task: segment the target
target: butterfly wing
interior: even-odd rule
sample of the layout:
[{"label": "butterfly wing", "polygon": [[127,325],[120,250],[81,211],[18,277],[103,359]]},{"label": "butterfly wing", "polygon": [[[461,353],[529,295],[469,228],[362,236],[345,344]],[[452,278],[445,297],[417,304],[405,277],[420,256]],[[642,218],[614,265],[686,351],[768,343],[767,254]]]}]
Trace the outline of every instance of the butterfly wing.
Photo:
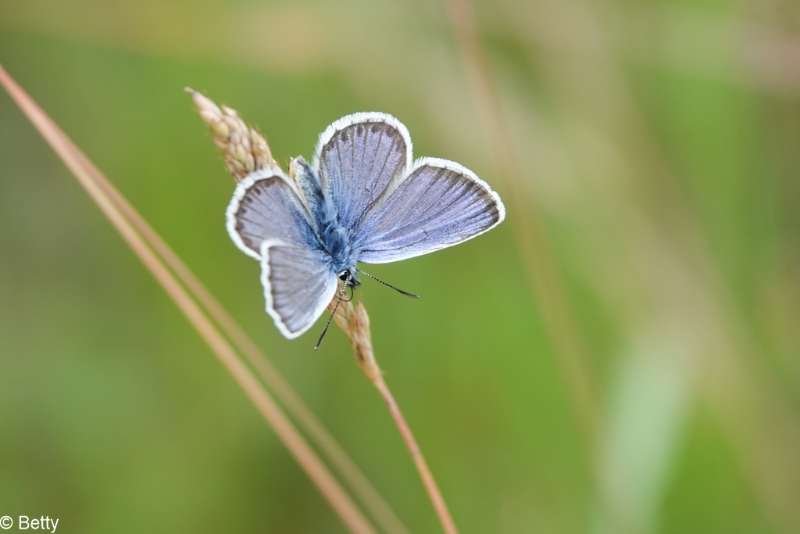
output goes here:
[{"label": "butterfly wing", "polygon": [[267,313],[273,318],[278,329],[286,337],[291,339],[300,335],[314,324],[336,292],[337,280],[329,261],[321,250],[310,223],[309,215],[293,183],[278,168],[254,172],[239,183],[227,211],[227,227],[232,239],[240,249],[261,262]]},{"label": "butterfly wing", "polygon": [[433,158],[422,158],[416,162],[407,176],[379,207],[372,211],[356,236],[355,245],[360,251],[359,261],[367,263],[387,263],[425,254],[463,242],[489,230],[501,222],[505,216],[505,209],[498,195],[484,182],[469,170],[455,162]]},{"label": "butterfly wing", "polygon": [[309,329],[324,311],[334,296],[337,288],[337,278],[321,251],[305,247],[297,247],[276,239],[267,239],[261,246],[262,283],[265,291],[267,313],[274,319],[277,327],[284,336],[290,339],[297,337]]},{"label": "butterfly wing", "polygon": [[234,243],[246,254],[257,259],[261,259],[261,244],[268,239],[279,239],[285,243],[300,247],[313,245],[315,239],[307,210],[303,204],[293,182],[278,169],[264,169],[250,174],[238,184],[226,212],[227,229]]},{"label": "butterfly wing", "polygon": [[403,180],[406,170],[411,167],[412,147],[410,137],[406,128],[392,116],[382,113],[358,113],[341,118],[330,125],[321,135],[317,146],[313,164],[323,188],[336,205],[340,223],[354,235],[369,213],[377,207]]}]

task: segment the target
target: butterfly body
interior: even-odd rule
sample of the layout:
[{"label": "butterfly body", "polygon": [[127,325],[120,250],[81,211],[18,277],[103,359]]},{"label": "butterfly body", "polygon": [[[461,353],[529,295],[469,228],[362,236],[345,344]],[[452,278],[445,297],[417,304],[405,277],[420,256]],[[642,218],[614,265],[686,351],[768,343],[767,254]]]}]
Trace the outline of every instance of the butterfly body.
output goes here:
[{"label": "butterfly body", "polygon": [[341,223],[339,213],[330,195],[323,190],[317,174],[301,156],[292,161],[290,168],[290,175],[296,181],[309,209],[316,239],[319,249],[325,256],[333,272],[348,286],[357,287],[360,283],[357,272],[357,252],[353,247],[353,234]]},{"label": "butterfly body", "polygon": [[357,263],[386,263],[417,256],[460,243],[487,231],[503,221],[505,211],[498,195],[472,172],[455,162],[432,158],[412,159],[411,139],[405,127],[393,117],[380,113],[357,113],[336,121],[321,134],[312,164],[300,157],[292,160],[288,176],[276,166],[252,173],[239,183],[227,211],[227,227],[232,239],[242,251],[260,261],[267,309],[281,333],[290,338],[297,337],[308,329],[323,312],[336,293],[339,281],[350,288],[359,286]]}]

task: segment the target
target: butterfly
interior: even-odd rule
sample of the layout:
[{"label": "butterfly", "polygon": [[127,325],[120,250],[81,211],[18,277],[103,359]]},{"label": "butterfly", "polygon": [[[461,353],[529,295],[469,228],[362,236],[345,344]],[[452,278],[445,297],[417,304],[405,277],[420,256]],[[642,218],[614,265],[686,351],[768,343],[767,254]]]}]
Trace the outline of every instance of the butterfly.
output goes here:
[{"label": "butterfly", "polygon": [[466,241],[497,226],[505,218],[505,208],[498,194],[472,172],[456,162],[428,157],[413,160],[411,139],[406,126],[386,113],[355,113],[335,121],[320,135],[311,164],[301,157],[290,160],[289,176],[276,166],[253,172],[238,183],[226,212],[227,230],[237,247],[260,262],[267,311],[284,337],[292,339],[301,335],[315,323],[339,291],[340,300],[345,289],[360,286],[359,273],[369,276],[357,267],[358,263],[388,263],[422,255]]}]

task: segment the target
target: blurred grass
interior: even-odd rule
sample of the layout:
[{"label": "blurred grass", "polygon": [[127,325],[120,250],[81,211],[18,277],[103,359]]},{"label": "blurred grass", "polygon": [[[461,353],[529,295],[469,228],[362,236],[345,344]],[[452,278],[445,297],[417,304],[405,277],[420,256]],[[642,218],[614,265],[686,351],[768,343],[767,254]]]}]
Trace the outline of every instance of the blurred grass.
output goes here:
[{"label": "blurred grass", "polygon": [[[374,274],[423,296],[415,303],[368,283],[361,293],[372,316],[374,347],[463,532],[584,532],[606,528],[595,512],[603,501],[640,532],[793,532],[798,524],[790,505],[798,501],[797,417],[800,406],[800,217],[800,90],[794,65],[800,16],[790,3],[733,7],[725,4],[525,2],[475,4],[503,106],[525,166],[524,186],[541,203],[560,267],[610,409],[589,467],[605,481],[597,495],[537,308],[507,224],[470,243],[429,256],[373,268]],[[344,337],[334,332],[320,354],[310,350],[314,340],[284,341],[265,314],[255,265],[232,247],[221,223],[232,186],[182,90],[188,84],[217,96],[262,127],[278,160],[311,152],[317,135],[333,120],[352,111],[375,109],[393,113],[409,127],[417,154],[456,159],[495,185],[494,170],[443,6],[424,2],[168,2],[8,0],[0,5],[0,61],[130,199],[261,344],[280,356],[275,361],[414,531],[435,531],[435,519],[388,417],[351,361]],[[6,97],[0,95],[0,515],[49,514],[68,532],[207,532],[228,531],[333,532],[340,527],[327,507],[194,334]]]}]

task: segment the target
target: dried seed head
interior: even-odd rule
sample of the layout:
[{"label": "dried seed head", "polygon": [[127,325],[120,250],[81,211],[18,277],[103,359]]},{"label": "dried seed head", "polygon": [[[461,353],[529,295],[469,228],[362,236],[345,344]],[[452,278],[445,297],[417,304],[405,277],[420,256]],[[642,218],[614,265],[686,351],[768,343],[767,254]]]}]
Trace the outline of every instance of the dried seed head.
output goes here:
[{"label": "dried seed head", "polygon": [[277,163],[274,159],[263,135],[254,128],[247,126],[234,109],[226,106],[219,106],[207,97],[192,89],[187,87],[186,91],[190,93],[197,107],[202,120],[209,125],[214,135],[214,143],[223,150],[225,165],[229,173],[238,181],[254,171],[269,168],[278,168]]},{"label": "dried seed head", "polygon": [[[339,306],[334,316],[335,323],[343,330],[350,340],[351,348],[358,363],[362,370],[373,383],[377,383],[380,379],[381,372],[376,362],[371,342],[370,325],[369,317],[363,304],[359,301],[355,303],[342,301]],[[329,313],[333,311],[338,297],[334,297],[328,307]]]}]

